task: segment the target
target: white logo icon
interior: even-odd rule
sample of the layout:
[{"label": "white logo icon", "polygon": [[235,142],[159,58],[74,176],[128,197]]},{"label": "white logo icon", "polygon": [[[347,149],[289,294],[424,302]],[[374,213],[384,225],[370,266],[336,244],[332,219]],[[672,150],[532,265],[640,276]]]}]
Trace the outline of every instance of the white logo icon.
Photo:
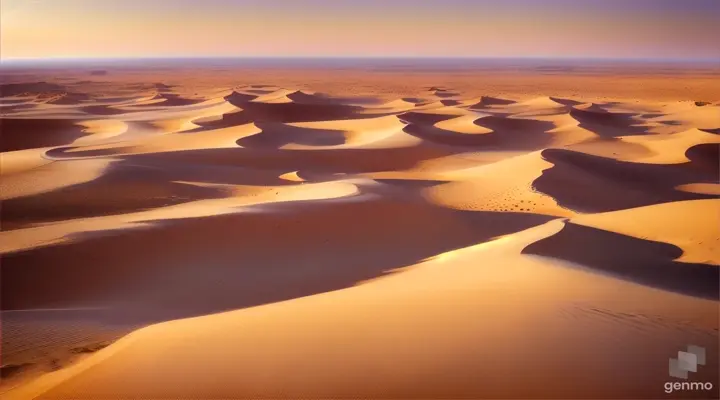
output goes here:
[{"label": "white logo icon", "polygon": [[678,355],[677,358],[670,358],[669,363],[669,376],[682,379],[688,379],[688,372],[697,372],[698,368],[698,365],[705,365],[706,361],[706,352],[705,348],[693,345],[689,345],[686,351],[678,351]]}]

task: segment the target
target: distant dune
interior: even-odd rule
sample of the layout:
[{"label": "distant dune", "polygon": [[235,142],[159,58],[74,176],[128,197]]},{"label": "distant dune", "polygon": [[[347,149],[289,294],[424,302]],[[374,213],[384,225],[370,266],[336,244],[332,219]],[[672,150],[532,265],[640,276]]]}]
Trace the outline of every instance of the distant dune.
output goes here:
[{"label": "distant dune", "polygon": [[3,354],[0,396],[6,399],[257,398],[663,398],[668,359],[690,345],[704,346],[709,358],[692,379],[717,383],[720,279],[720,106],[715,84],[704,76],[629,75],[575,74],[572,68],[548,66],[533,72],[446,73],[317,69],[117,69],[5,73],[0,92],[0,172]]}]

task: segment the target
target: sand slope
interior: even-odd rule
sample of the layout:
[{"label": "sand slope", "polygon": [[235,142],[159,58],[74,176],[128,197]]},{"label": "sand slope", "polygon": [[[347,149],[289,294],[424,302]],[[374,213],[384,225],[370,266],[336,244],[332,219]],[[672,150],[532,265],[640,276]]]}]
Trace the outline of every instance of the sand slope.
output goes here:
[{"label": "sand slope", "polygon": [[[48,376],[18,391],[18,395],[41,394],[38,398],[69,397],[81,392],[86,398],[184,397],[239,398],[267,397],[316,398],[356,396],[365,398],[434,396],[530,397],[539,391],[556,398],[574,398],[590,391],[604,397],[627,395],[641,396],[663,381],[666,366],[650,362],[648,355],[670,351],[687,338],[713,349],[713,302],[699,304],[687,298],[673,295],[674,308],[658,318],[646,304],[671,296],[575,270],[566,270],[518,254],[524,245],[556,232],[561,225],[556,222],[479,245],[441,254],[398,274],[354,288],[251,309],[157,325],[136,332],[76,367]],[[617,373],[634,378],[607,385],[605,380]],[[556,375],[568,376],[571,383],[546,384]],[[618,289],[625,293],[626,303],[612,303]],[[614,359],[623,355],[626,363],[614,367]],[[523,379],[524,385],[513,385],[514,379]],[[690,318],[690,326],[680,321]]]}]

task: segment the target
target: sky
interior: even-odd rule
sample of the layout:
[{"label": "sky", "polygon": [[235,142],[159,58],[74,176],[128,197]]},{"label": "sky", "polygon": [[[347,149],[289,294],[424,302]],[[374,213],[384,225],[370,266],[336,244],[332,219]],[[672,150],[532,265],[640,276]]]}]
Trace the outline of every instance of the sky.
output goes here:
[{"label": "sky", "polygon": [[35,58],[202,57],[529,57],[604,58],[720,59],[720,0],[0,0],[0,59]]}]

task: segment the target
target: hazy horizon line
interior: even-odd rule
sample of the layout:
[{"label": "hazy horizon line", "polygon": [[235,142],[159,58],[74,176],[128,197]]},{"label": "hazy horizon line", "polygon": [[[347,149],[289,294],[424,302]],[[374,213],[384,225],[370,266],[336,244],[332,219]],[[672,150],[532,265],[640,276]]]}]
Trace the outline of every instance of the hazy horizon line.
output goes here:
[{"label": "hazy horizon line", "polygon": [[695,58],[661,57],[616,57],[594,56],[386,56],[382,55],[374,56],[332,56],[320,55],[298,56],[287,55],[269,56],[199,56],[179,55],[177,56],[133,56],[99,57],[84,56],[72,57],[20,57],[0,58],[0,62],[46,62],[69,61],[132,61],[155,60],[545,60],[610,61],[643,61],[720,63],[720,57]]}]

